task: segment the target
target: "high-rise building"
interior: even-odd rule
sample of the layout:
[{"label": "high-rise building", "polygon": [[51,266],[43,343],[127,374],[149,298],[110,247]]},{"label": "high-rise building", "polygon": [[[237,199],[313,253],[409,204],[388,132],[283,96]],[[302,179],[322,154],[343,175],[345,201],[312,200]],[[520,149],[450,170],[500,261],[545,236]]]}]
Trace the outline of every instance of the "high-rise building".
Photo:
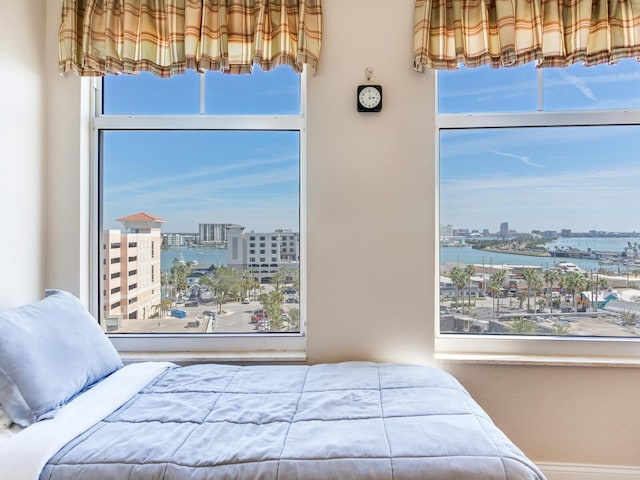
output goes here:
[{"label": "high-rise building", "polygon": [[226,244],[227,240],[227,228],[231,225],[227,224],[220,224],[214,223],[210,224],[206,223],[199,223],[199,236],[201,245],[218,246],[222,246]]},{"label": "high-rise building", "polygon": [[103,231],[103,283],[102,308],[105,319],[126,319],[149,318],[152,313],[152,307],[161,303],[161,245],[162,241],[160,229],[165,220],[147,213],[138,213],[117,219],[124,227],[124,231],[112,229]]},{"label": "high-rise building", "polygon": [[500,224],[500,228],[499,235],[500,237],[505,238],[509,236],[509,227],[508,222],[504,222]]}]

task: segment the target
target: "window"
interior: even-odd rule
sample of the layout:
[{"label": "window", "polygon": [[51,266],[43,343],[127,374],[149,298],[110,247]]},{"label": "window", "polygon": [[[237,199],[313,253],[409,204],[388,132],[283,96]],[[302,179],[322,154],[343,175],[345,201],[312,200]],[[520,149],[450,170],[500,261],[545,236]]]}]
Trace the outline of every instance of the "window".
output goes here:
[{"label": "window", "polygon": [[480,68],[438,73],[439,241],[439,317],[436,350],[444,354],[452,352],[589,355],[611,348],[606,355],[621,357],[635,354],[633,345],[640,335],[640,230],[635,218],[634,201],[640,176],[635,157],[640,145],[640,86],[635,79],[640,75],[640,65],[634,59],[614,65],[537,70],[531,65],[509,69]]},{"label": "window", "polygon": [[[298,74],[286,66],[264,74],[257,68],[253,75],[236,76],[210,72],[201,75],[193,72],[163,80],[150,75],[106,77],[95,85],[102,104],[94,118],[97,147],[95,152],[98,231],[96,253],[102,255],[102,244],[136,246],[135,256],[122,255],[120,268],[136,278],[137,297],[100,298],[102,317],[120,316],[119,330],[109,332],[119,350],[239,351],[252,349],[251,336],[266,350],[304,350],[304,317],[299,305],[286,304],[280,290],[287,287],[300,288],[302,259],[280,259],[273,270],[265,272],[250,268],[249,241],[257,237],[249,231],[276,232],[283,228],[302,233],[301,206],[304,159],[304,74]],[[268,332],[251,322],[247,299],[256,307],[273,311]],[[109,275],[94,290],[109,290],[127,280]],[[202,221],[217,228],[214,241],[202,235]],[[285,285],[276,275],[289,279]],[[268,342],[256,340],[266,334]],[[259,238],[264,242],[269,233]]]}]

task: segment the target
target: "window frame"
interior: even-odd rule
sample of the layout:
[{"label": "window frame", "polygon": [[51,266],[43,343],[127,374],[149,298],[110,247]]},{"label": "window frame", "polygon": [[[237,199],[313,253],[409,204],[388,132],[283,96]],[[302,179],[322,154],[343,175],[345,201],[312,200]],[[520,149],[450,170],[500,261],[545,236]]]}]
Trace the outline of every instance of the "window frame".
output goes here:
[{"label": "window frame", "polygon": [[[519,113],[439,113],[438,102],[438,76],[436,73],[434,84],[435,121],[434,136],[434,175],[435,233],[434,257],[436,261],[434,284],[434,356],[438,360],[486,364],[524,364],[547,365],[596,366],[640,366],[640,338],[628,337],[582,337],[515,335],[502,334],[496,335],[440,333],[440,284],[439,280],[440,270],[440,131],[455,129],[500,128],[607,126],[640,125],[640,110],[624,109],[610,110],[542,111],[540,102],[538,111]],[[541,72],[537,73],[540,90]]]},{"label": "window frame", "polygon": [[101,271],[100,258],[103,227],[100,208],[102,197],[101,172],[101,132],[108,130],[186,130],[197,131],[214,130],[299,131],[299,181],[300,287],[300,333],[224,333],[206,334],[154,333],[107,333],[109,338],[124,359],[134,361],[163,359],[188,362],[195,361],[306,361],[306,287],[307,283],[306,226],[306,152],[307,148],[306,127],[306,66],[300,76],[300,113],[296,115],[269,114],[265,115],[238,115],[206,114],[203,95],[205,82],[204,74],[200,78],[200,113],[192,115],[118,115],[102,113],[102,78],[91,78],[90,120],[91,124],[90,205],[90,312],[101,323],[100,301],[101,283]]}]

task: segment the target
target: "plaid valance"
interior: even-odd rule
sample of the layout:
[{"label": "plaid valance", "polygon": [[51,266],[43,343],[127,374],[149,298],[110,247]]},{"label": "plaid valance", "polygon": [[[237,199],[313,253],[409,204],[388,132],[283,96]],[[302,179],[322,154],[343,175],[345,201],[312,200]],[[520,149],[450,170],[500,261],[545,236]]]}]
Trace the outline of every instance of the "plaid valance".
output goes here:
[{"label": "plaid valance", "polygon": [[456,69],[463,63],[467,68],[488,65],[495,67],[518,66],[535,60],[540,67],[563,67],[579,62],[589,65],[612,63],[624,58],[640,57],[640,0],[416,0],[414,23],[414,68],[420,72],[427,68],[438,69]]},{"label": "plaid valance", "polygon": [[191,68],[198,71],[219,70],[228,73],[249,73],[255,63],[267,72],[280,65],[288,65],[300,73],[305,63],[315,70],[319,59],[322,15],[321,0],[63,0],[62,16],[59,34],[59,72],[64,73],[72,71],[82,76],[91,76],[148,71],[162,77],[169,77]]}]

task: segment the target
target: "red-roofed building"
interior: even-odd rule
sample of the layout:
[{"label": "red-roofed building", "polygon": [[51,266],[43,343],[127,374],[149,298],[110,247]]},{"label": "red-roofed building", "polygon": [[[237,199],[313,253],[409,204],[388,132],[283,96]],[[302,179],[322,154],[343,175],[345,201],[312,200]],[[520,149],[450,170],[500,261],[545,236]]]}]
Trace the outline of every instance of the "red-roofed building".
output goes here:
[{"label": "red-roofed building", "polygon": [[149,318],[153,312],[153,306],[161,303],[161,227],[166,220],[147,213],[141,212],[117,219],[123,224],[125,230],[105,230],[103,234],[103,286],[102,305],[106,327],[110,331],[118,330],[118,319],[140,319]]}]

